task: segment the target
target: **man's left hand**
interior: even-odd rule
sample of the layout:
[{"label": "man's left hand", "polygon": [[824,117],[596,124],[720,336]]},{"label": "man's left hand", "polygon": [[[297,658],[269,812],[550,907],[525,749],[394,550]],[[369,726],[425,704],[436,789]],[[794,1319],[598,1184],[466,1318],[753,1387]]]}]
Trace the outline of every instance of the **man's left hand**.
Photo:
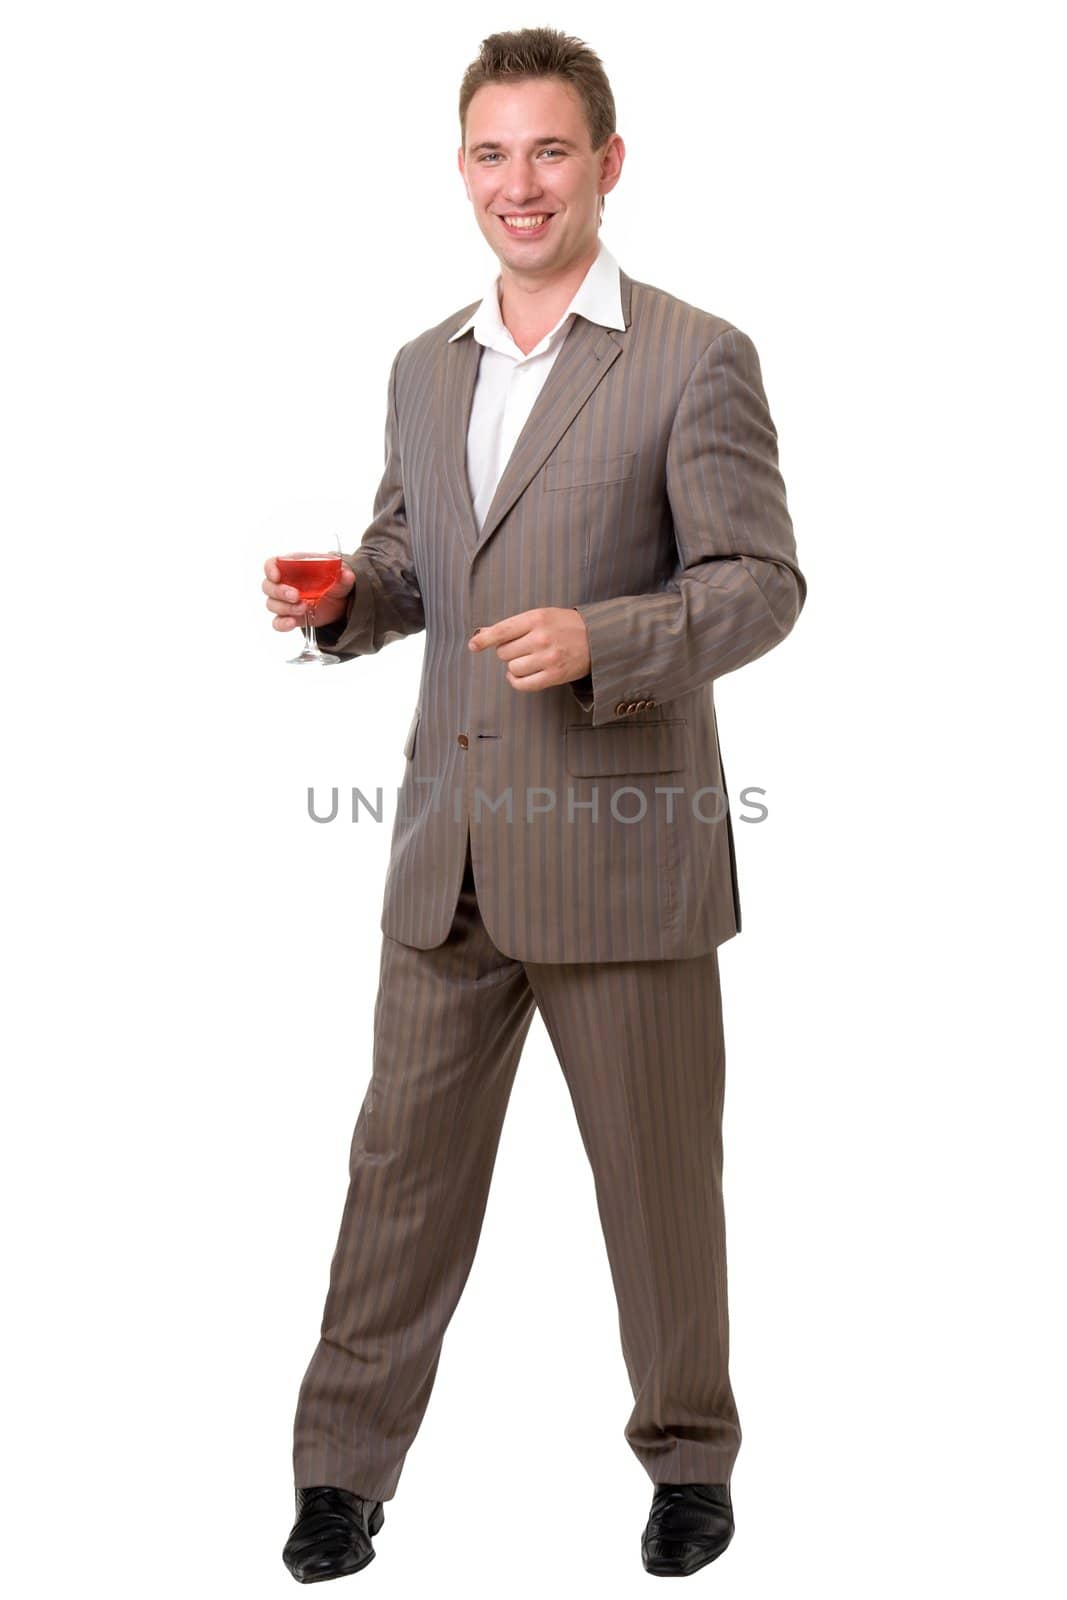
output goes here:
[{"label": "man's left hand", "polygon": [[518,691],[538,690],[580,679],[590,671],[591,661],[586,624],[575,608],[539,607],[506,618],[478,629],[467,644],[474,651],[495,647],[498,658],[507,664],[507,682]]}]

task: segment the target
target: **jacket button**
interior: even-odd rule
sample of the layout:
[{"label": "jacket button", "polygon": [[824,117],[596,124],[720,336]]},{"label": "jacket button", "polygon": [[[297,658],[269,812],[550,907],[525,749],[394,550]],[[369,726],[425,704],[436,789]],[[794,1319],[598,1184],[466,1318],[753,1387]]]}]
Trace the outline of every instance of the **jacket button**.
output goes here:
[{"label": "jacket button", "polygon": [[646,705],[650,708],[656,707],[656,701],[653,699],[648,699]]},{"label": "jacket button", "polygon": [[469,742],[468,737],[464,732],[457,735],[457,742],[460,747],[465,750],[468,748]]},{"label": "jacket button", "polygon": [[616,715],[622,715],[628,710],[626,703],[620,702],[615,705],[615,711]]}]

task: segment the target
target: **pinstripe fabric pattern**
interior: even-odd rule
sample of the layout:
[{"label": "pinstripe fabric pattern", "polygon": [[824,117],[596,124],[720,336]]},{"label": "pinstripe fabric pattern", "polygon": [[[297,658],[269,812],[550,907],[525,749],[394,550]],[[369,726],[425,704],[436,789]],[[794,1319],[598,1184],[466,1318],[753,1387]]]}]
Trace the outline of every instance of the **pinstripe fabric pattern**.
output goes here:
[{"label": "pinstripe fabric pattern", "polygon": [[[469,838],[481,914],[496,949],[517,960],[546,963],[688,958],[711,952],[740,929],[740,897],[713,699],[713,680],[764,654],[788,634],[806,598],[757,353],[749,337],[726,321],[620,273],[625,330],[608,329],[576,316],[507,463],[482,528],[477,527],[466,472],[466,435],[481,348],[469,332],[450,343],[477,301],[400,348],[390,371],[385,468],[370,527],[348,561],[357,578],[346,619],[321,635],[343,657],[373,653],[394,640],[425,628],[426,644],[418,699],[404,747],[405,769],[393,831],[380,928],[391,939],[424,950],[443,944],[453,922]],[[588,626],[592,692],[574,683],[531,694],[511,690],[496,652],[469,653],[465,642],[474,628],[541,605],[577,607]]]},{"label": "pinstripe fabric pattern", "polygon": [[722,1200],[723,1036],[717,952],[673,962],[523,963],[496,949],[480,916],[469,852],[448,940],[426,951],[383,938],[372,1075],[355,1127],[349,1162],[350,1179],[318,1344],[302,1381],[294,1427],[295,1486],[331,1484],[373,1499],[391,1499],[431,1394],[445,1333],[472,1266],[514,1073],[537,1005],[563,1068],[592,1172],[618,1307],[622,1348],[634,1399],[624,1437],[654,1482],[728,1482],[742,1437],[730,1383],[725,1239]]}]

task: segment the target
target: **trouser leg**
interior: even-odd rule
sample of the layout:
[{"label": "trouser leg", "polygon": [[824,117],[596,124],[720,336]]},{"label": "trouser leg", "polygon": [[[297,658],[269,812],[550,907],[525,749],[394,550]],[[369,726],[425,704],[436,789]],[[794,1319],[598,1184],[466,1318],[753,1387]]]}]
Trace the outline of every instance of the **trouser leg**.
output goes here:
[{"label": "trouser leg", "polygon": [[373,1073],[352,1138],[347,1192],[318,1344],[302,1382],[294,1427],[295,1486],[333,1484],[372,1499],[391,1499],[430,1396],[445,1332],[472,1267],[511,1086],[533,1014],[533,1002],[522,964],[501,954],[490,941],[478,914],[469,861],[452,931],[443,945],[425,952],[384,938],[374,1022]]},{"label": "trouser leg", "polygon": [[566,1078],[592,1172],[618,1306],[622,1346],[635,1403],[625,1428],[626,1440],[654,1482],[728,1482],[742,1436],[728,1372],[729,1345],[725,1230],[722,1190],[722,1113],[724,1097],[724,1046],[717,952],[688,960],[554,965],[526,963],[527,975]]}]

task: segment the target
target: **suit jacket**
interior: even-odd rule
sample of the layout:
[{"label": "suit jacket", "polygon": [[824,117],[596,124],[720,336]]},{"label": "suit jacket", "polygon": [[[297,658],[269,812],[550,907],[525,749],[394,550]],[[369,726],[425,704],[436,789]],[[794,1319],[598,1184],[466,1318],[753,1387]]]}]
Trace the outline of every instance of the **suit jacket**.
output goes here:
[{"label": "suit jacket", "polygon": [[[696,957],[730,939],[741,927],[736,860],[713,702],[713,681],[764,654],[789,633],[806,599],[771,420],[753,341],[730,323],[621,273],[624,332],[576,316],[506,466],[481,530],[476,523],[466,471],[466,435],[481,348],[470,332],[449,344],[477,301],[402,346],[391,365],[383,474],[369,528],[347,562],[357,576],[346,618],[320,631],[322,641],[344,657],[372,654],[405,635],[426,631],[421,685],[407,735],[380,926],[385,935],[418,948],[432,948],[448,936],[464,871],[468,829],[479,907],[493,942],[508,956],[539,963]],[[472,653],[465,643],[475,628],[541,605],[577,608],[587,624],[592,669],[584,680],[535,692],[513,690],[494,648]]]}]

